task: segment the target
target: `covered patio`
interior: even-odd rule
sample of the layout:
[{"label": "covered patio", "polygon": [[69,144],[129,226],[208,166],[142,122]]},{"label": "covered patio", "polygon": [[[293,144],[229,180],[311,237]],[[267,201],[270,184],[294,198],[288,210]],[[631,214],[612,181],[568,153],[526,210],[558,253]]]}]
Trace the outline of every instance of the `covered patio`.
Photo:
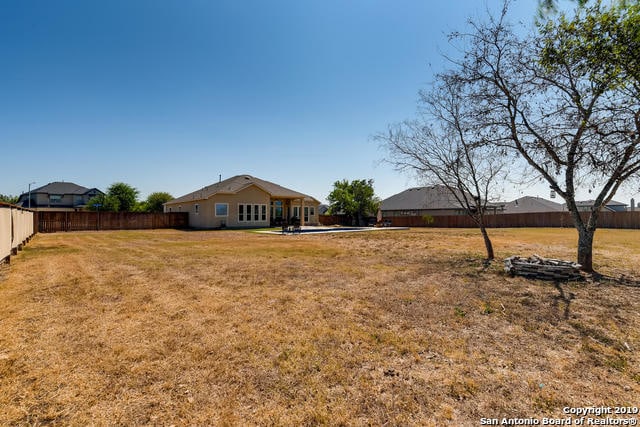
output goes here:
[{"label": "covered patio", "polygon": [[292,198],[279,197],[275,198],[271,198],[270,205],[270,225],[276,227],[286,225],[297,225],[304,226],[309,222],[309,218],[315,216],[315,205],[305,197]]}]

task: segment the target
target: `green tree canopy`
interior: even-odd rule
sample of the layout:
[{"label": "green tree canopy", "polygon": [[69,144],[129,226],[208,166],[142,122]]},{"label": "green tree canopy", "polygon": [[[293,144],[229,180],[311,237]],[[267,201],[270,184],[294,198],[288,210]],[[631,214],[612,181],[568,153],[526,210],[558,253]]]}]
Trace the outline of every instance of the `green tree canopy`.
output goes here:
[{"label": "green tree canopy", "polygon": [[87,204],[87,209],[93,211],[106,211],[119,212],[119,200],[113,197],[106,194],[100,194],[90,199]]},{"label": "green tree canopy", "polygon": [[138,203],[137,199],[139,192],[137,189],[128,184],[119,182],[113,184],[107,189],[107,193],[103,195],[99,195],[91,199],[88,203],[88,210],[94,210],[120,212],[130,212],[138,210]]},{"label": "green tree canopy", "polygon": [[149,195],[144,203],[144,212],[163,212],[164,209],[163,204],[173,199],[173,197],[170,193],[166,192],[154,192]]},{"label": "green tree canopy", "polygon": [[379,206],[380,201],[375,195],[372,179],[366,180],[354,180],[350,182],[347,179],[335,182],[333,191],[329,194],[328,199],[330,203],[329,211],[332,215],[341,213],[355,219],[357,225],[360,225],[362,220],[368,215],[375,215]]},{"label": "green tree canopy", "polygon": [[17,202],[19,198],[20,197],[16,196],[0,194],[0,202],[8,203],[13,204],[17,203]]},{"label": "green tree canopy", "polygon": [[131,212],[135,209],[139,192],[137,189],[128,184],[119,182],[113,184],[109,187],[107,191],[107,195],[117,200],[118,202],[118,207],[117,211]]}]

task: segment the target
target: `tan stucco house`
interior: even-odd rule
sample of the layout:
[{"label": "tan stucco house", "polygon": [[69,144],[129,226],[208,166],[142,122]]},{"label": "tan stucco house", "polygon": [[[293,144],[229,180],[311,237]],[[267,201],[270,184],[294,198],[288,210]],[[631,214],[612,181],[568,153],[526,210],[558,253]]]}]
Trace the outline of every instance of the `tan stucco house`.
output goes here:
[{"label": "tan stucco house", "polygon": [[298,219],[302,225],[318,225],[318,207],[320,202],[313,197],[249,175],[239,175],[205,187],[170,201],[164,204],[164,212],[189,212],[189,226],[197,228],[244,227],[249,228],[274,226],[289,222],[294,218]]}]

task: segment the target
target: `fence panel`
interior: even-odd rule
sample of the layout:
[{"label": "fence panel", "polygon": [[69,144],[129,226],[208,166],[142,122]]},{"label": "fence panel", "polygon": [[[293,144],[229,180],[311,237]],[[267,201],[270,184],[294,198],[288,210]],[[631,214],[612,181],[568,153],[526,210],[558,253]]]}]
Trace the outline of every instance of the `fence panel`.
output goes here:
[{"label": "fence panel", "polygon": [[333,225],[340,224],[342,217],[338,215],[320,215],[318,216],[319,220],[319,224],[327,226]]},{"label": "fence panel", "polygon": [[0,262],[11,255],[12,241],[12,221],[11,208],[8,206],[0,205]]},{"label": "fence panel", "polygon": [[[499,214],[490,214],[485,216],[487,227],[492,228],[544,227],[575,227],[570,212],[546,212],[541,213]],[[403,216],[385,217],[385,220],[391,220],[391,226],[451,228],[474,228],[478,225],[467,215],[448,215],[446,216],[434,216],[427,218],[419,216]],[[600,212],[598,222],[598,228],[611,228],[640,229],[640,211],[632,212]],[[586,222],[589,214],[585,212],[580,214]]]},{"label": "fence panel", "polygon": [[20,211],[16,209],[11,209],[12,221],[12,236],[11,245],[13,249],[20,247],[22,243],[22,235],[20,215],[19,216]]},{"label": "fence panel", "polygon": [[0,203],[0,261],[7,260],[21,248],[30,238],[34,233],[34,212],[12,205]]},{"label": "fence panel", "polygon": [[162,213],[110,212],[56,212],[40,211],[38,215],[38,231],[45,233],[67,231],[116,230],[166,228],[188,228],[188,213],[184,212]]}]

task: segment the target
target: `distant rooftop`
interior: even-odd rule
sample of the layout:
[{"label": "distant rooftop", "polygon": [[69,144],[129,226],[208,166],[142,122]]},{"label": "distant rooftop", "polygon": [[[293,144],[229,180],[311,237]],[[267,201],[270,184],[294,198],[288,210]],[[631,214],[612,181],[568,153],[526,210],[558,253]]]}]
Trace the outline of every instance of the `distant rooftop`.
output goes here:
[{"label": "distant rooftop", "polygon": [[567,210],[564,209],[562,204],[558,203],[538,197],[525,196],[508,202],[504,205],[504,213],[525,213],[548,212],[553,212]]},{"label": "distant rooftop", "polygon": [[313,201],[317,200],[310,196],[281,186],[277,184],[248,175],[238,175],[207,186],[167,202],[167,204],[172,204],[196,200],[202,200],[207,199],[217,194],[235,194],[247,187],[254,185],[268,193],[273,197],[292,198],[302,198]]},{"label": "distant rooftop", "polygon": [[[591,199],[590,200],[578,201],[576,201],[576,205],[580,207],[588,206],[592,206],[595,201],[595,200]],[[608,207],[618,207],[622,206],[626,207],[628,205],[625,203],[619,202],[614,200],[610,200],[606,205]]]},{"label": "distant rooftop", "polygon": [[57,194],[61,195],[70,194],[81,195],[86,193],[92,189],[81,186],[71,182],[59,181],[61,182],[53,182],[48,184],[31,190],[31,193]]},{"label": "distant rooftop", "polygon": [[381,202],[381,210],[385,211],[398,210],[426,210],[449,209],[458,209],[462,208],[460,204],[448,188],[442,185],[432,185],[434,186],[418,187],[411,188],[390,197]]}]

